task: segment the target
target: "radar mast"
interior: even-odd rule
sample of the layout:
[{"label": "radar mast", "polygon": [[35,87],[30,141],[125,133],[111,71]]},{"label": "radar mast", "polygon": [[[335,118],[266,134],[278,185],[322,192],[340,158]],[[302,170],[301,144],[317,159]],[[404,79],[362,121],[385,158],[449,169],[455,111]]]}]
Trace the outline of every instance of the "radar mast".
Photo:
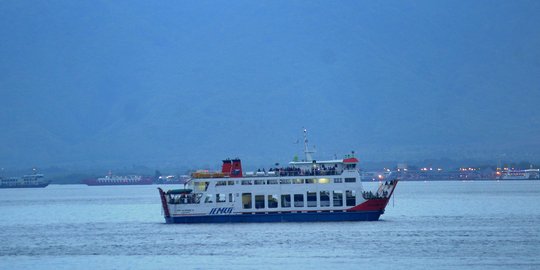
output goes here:
[{"label": "radar mast", "polygon": [[312,154],[315,153],[315,150],[310,150],[308,144],[307,131],[308,130],[304,128],[303,133],[304,131],[304,145],[305,161],[306,161],[310,162],[314,160],[313,159]]}]

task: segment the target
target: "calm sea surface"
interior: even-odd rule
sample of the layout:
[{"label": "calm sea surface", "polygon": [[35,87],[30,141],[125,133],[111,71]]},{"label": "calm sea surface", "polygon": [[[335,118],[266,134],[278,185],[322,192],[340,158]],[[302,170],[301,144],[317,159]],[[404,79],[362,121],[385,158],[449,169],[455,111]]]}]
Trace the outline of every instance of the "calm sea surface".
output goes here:
[{"label": "calm sea surface", "polygon": [[[43,189],[0,189],[0,269],[249,269],[376,269],[428,269],[540,269],[540,181],[493,181],[461,182],[441,181],[437,182],[401,182],[397,188],[394,202],[391,201],[380,221],[374,222],[232,224],[199,224],[195,225],[165,224],[161,214],[160,203],[156,186],[91,187],[80,185],[52,185]],[[376,188],[374,183],[365,183],[365,188]]]}]

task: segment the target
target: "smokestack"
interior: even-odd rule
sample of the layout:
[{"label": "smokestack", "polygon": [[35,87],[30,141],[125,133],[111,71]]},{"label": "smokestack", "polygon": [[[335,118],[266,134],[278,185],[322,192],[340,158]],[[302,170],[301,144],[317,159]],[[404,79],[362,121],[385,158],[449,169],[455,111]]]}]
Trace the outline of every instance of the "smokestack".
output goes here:
[{"label": "smokestack", "polygon": [[241,160],[237,158],[232,160],[232,169],[230,175],[230,177],[234,178],[238,178],[243,177],[242,167],[241,162]]},{"label": "smokestack", "polygon": [[228,176],[231,174],[232,166],[232,161],[229,159],[225,159],[227,160],[223,160],[222,171],[222,173]]}]

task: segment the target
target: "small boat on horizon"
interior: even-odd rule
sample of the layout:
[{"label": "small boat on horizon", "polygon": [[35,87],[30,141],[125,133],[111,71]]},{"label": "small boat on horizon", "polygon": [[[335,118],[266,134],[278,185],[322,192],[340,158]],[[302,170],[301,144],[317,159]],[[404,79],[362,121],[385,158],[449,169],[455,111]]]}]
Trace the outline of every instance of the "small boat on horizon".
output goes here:
[{"label": "small boat on horizon", "polygon": [[185,184],[191,181],[191,177],[187,175],[168,175],[166,176],[160,176],[155,179],[156,184],[163,184],[167,185],[180,184]]}]

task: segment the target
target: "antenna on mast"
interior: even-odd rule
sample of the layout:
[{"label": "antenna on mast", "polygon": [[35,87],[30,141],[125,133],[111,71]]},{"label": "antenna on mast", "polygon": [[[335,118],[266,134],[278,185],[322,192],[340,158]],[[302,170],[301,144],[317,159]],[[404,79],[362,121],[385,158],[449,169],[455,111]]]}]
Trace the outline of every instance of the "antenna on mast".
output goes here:
[{"label": "antenna on mast", "polygon": [[304,128],[303,133],[304,131],[304,146],[305,160],[309,162],[312,161],[313,161],[312,154],[316,152],[313,150],[309,150],[307,135],[307,129]]}]

